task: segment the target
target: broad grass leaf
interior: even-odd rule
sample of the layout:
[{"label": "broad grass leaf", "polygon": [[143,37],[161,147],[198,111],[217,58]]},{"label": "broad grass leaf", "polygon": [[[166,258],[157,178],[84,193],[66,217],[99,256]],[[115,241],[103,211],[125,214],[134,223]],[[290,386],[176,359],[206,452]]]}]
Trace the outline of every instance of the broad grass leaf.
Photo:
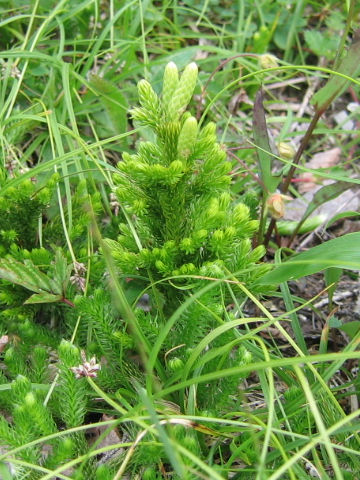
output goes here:
[{"label": "broad grass leaf", "polygon": [[289,280],[293,280],[316,273],[330,267],[344,268],[350,270],[360,270],[360,233],[356,232],[334,239],[312,248],[305,252],[296,255],[289,260],[277,266],[270,272],[264,275],[257,283],[260,284],[278,284]]},{"label": "broad grass leaf", "polygon": [[128,105],[126,99],[117,87],[112,83],[98,76],[93,75],[90,80],[90,85],[100,94],[99,99],[109,116],[114,133],[123,133],[127,131],[127,115]]},{"label": "broad grass leaf", "polygon": [[52,303],[60,301],[62,299],[62,295],[58,295],[45,292],[41,292],[43,293],[38,293],[34,294],[27,299],[24,303],[27,304],[48,303]]},{"label": "broad grass leaf", "polygon": [[303,220],[310,216],[313,212],[315,210],[321,205],[339,196],[343,192],[347,190],[353,186],[347,182],[337,182],[329,185],[326,185],[319,189],[314,195],[303,216]]},{"label": "broad grass leaf", "polygon": [[360,212],[354,211],[345,211],[347,212],[343,212],[339,213],[331,218],[326,224],[324,228],[326,229],[328,228],[337,221],[344,218],[354,217],[358,217],[360,216]]},{"label": "broad grass leaf", "polygon": [[63,296],[62,293],[69,275],[69,268],[66,267],[66,261],[59,250],[56,256],[56,262],[54,276],[54,280],[38,269],[30,260],[26,260],[22,263],[17,261],[12,258],[4,258],[0,259],[0,278],[23,287],[35,293],[25,303],[29,304],[40,303],[53,303],[61,300]]}]

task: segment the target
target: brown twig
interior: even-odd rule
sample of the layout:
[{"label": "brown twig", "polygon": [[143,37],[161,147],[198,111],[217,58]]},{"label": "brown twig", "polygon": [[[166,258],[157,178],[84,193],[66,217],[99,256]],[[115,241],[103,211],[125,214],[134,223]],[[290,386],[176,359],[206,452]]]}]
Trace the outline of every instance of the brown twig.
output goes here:
[{"label": "brown twig", "polygon": [[252,176],[257,183],[264,189],[265,189],[265,187],[261,179],[253,172],[252,171],[245,162],[238,157],[231,151],[228,148],[227,152],[229,156],[230,155],[233,158],[239,163],[240,163],[242,167],[246,170],[248,174]]},{"label": "brown twig", "polygon": [[198,102],[196,119],[197,118],[199,120],[201,113],[200,109],[204,99],[205,99],[205,95],[207,87],[213,78],[216,73],[220,70],[228,63],[232,61],[237,58],[246,57],[258,58],[259,56],[258,54],[242,53],[228,58],[220,63],[211,74],[207,81],[202,89],[201,98],[199,102]]},{"label": "brown twig", "polygon": [[65,298],[62,298],[61,301],[66,304],[73,308],[75,308],[75,304],[69,300]]},{"label": "brown twig", "polygon": [[[304,151],[307,146],[315,128],[321,116],[325,111],[324,109],[320,109],[316,111],[304,136],[302,139],[298,149],[295,154],[292,164],[292,166],[289,171],[285,180],[282,184],[280,188],[282,194],[286,194],[297,166]],[[272,219],[270,223],[267,231],[265,237],[264,244],[265,248],[268,245],[271,235],[276,223],[276,219]],[[289,247],[293,240],[295,234],[293,234],[288,245]]]}]

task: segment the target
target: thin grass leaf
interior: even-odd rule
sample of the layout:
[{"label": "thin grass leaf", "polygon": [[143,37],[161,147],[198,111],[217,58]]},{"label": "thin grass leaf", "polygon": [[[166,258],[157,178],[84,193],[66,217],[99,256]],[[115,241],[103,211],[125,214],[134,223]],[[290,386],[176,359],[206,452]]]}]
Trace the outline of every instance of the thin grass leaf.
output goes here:
[{"label": "thin grass leaf", "polygon": [[360,352],[356,351],[351,352],[339,352],[314,355],[310,355],[298,357],[286,357],[278,359],[271,359],[266,361],[253,363],[221,370],[213,371],[209,373],[188,379],[180,382],[175,385],[169,386],[154,394],[154,399],[165,397],[173,392],[180,391],[189,386],[201,383],[207,383],[214,380],[234,375],[238,376],[249,372],[271,368],[275,369],[277,368],[284,369],[288,367],[296,365],[309,364],[324,362],[335,362],[339,361],[343,362],[351,358],[354,359],[360,359]]},{"label": "thin grass leaf", "polygon": [[304,214],[302,218],[292,233],[291,242],[295,235],[299,232],[301,228],[312,213],[320,206],[337,197],[342,193],[352,187],[348,182],[337,182],[329,185],[326,185],[321,188],[315,193]]},{"label": "thin grass leaf", "polygon": [[253,114],[253,132],[255,145],[260,148],[256,149],[262,180],[266,188],[268,193],[273,193],[276,189],[281,179],[272,175],[272,163],[273,157],[271,154],[271,150],[269,142],[265,113],[263,105],[263,93],[260,87],[256,95]]},{"label": "thin grass leaf", "polygon": [[335,198],[345,191],[352,187],[350,183],[344,182],[338,182],[326,185],[319,189],[314,195],[312,200],[308,206],[305,212],[301,221],[301,225],[305,219],[309,217],[319,206]]},{"label": "thin grass leaf", "polygon": [[332,300],[333,302],[333,296],[337,287],[338,282],[342,274],[342,269],[336,268],[331,267],[326,270],[324,275],[326,286],[330,286],[328,289],[329,307],[329,311],[331,311],[333,307]]},{"label": "thin grass leaf", "polygon": [[[288,315],[291,320],[291,324],[294,334],[296,340],[299,346],[304,353],[304,354],[308,354],[308,351],[299,319],[296,312],[294,311]],[[280,286],[281,291],[283,298],[287,311],[291,311],[294,310],[294,306],[293,301],[288,284],[284,281]]]},{"label": "thin grass leaf", "polygon": [[[315,106],[316,110],[321,112],[325,111],[332,101],[336,99],[349,85],[349,81],[336,75],[333,75],[322,89],[319,90],[312,98],[311,103]],[[337,69],[338,72],[347,75],[347,76],[356,78],[360,71],[360,30],[357,30],[354,34],[353,41],[346,56],[342,61]]]}]

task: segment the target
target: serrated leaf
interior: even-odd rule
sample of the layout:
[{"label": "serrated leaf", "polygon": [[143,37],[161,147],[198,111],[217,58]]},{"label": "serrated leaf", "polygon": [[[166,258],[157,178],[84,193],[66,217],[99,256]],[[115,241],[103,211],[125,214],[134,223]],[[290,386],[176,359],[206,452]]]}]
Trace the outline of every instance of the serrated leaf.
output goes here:
[{"label": "serrated leaf", "polygon": [[321,52],[321,48],[324,42],[324,38],[325,38],[323,33],[317,30],[305,30],[304,33],[304,37],[307,44],[310,49],[317,54],[324,54],[322,53]]},{"label": "serrated leaf", "polygon": [[49,303],[59,302],[58,301],[62,300],[62,295],[58,295],[45,292],[41,292],[43,293],[38,293],[34,294],[30,297],[23,303],[28,304]]},{"label": "serrated leaf", "polygon": [[55,260],[53,268],[53,279],[51,279],[52,288],[52,292],[58,294],[63,294],[65,291],[69,281],[72,266],[67,264],[67,261],[61,250],[62,249],[57,249],[55,256]]},{"label": "serrated leaf", "polygon": [[276,267],[270,272],[264,275],[257,283],[262,284],[279,284],[289,280],[293,280],[316,273],[330,267],[344,268],[350,270],[360,270],[360,233],[356,232],[334,239],[312,248],[305,252],[296,255],[289,260]]},{"label": "serrated leaf", "polygon": [[38,270],[36,266],[34,266],[32,262],[28,261],[24,264],[13,259],[3,258],[0,261],[0,278],[21,286],[31,291],[39,293],[44,290],[50,290],[50,285],[49,278],[43,273]]},{"label": "serrated leaf", "polygon": [[280,178],[272,175],[272,158],[271,154],[266,152],[271,152],[268,135],[265,113],[263,105],[263,95],[261,87],[256,94],[253,113],[253,133],[255,145],[260,148],[256,148],[261,174],[261,178],[266,188],[268,193],[274,193],[280,181]]}]

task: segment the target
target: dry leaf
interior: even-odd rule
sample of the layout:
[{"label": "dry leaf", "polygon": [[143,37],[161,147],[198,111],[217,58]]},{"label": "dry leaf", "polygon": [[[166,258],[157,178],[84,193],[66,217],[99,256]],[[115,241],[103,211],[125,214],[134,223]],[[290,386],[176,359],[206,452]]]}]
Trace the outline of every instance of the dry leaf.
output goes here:
[{"label": "dry leaf", "polygon": [[[100,448],[111,445],[121,443],[121,439],[118,433],[116,428],[112,428],[97,446],[97,448]],[[97,427],[96,431],[98,436],[99,436],[109,429],[109,425],[102,425],[98,427]],[[115,419],[115,417],[104,414],[103,413],[101,420],[102,421],[116,420]]]},{"label": "dry leaf", "polygon": [[[337,147],[326,151],[315,154],[313,158],[308,162],[307,161],[306,167],[312,169],[329,168],[335,165],[339,162],[341,153],[341,149]],[[298,178],[299,184],[298,189],[300,194],[313,190],[317,186],[319,181],[321,177],[310,172],[305,172],[300,174]]]}]

